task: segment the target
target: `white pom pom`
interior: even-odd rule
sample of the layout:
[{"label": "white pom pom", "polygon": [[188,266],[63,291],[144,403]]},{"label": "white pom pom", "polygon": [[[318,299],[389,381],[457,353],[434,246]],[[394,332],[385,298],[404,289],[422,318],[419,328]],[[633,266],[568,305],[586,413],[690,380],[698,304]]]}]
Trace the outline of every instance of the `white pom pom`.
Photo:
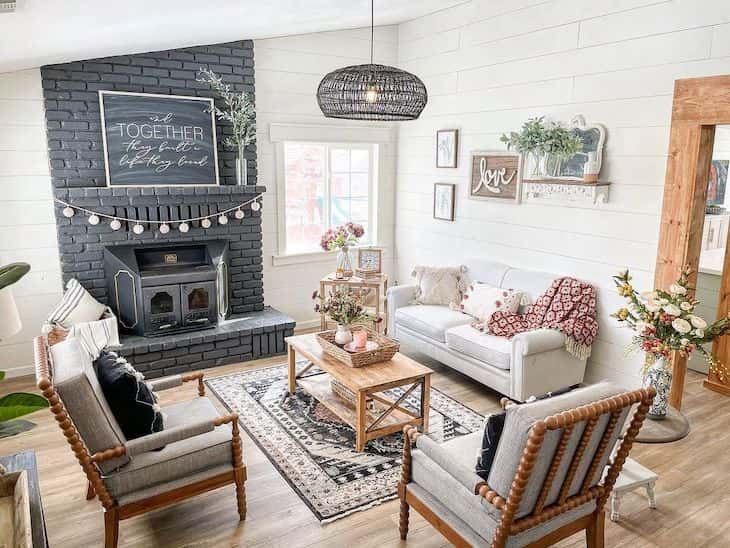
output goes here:
[{"label": "white pom pom", "polygon": [[89,224],[94,226],[99,224],[100,220],[99,216],[95,215],[97,214],[92,214],[88,219]]},{"label": "white pom pom", "polygon": [[228,217],[225,215],[220,215],[217,220],[220,225],[226,225],[228,222]]},{"label": "white pom pom", "polygon": [[159,226],[159,232],[162,234],[166,234],[170,232],[170,230],[171,230],[169,225],[165,223],[164,223]]},{"label": "white pom pom", "polygon": [[135,370],[135,371],[134,375],[138,382],[140,382],[144,381],[145,377],[144,376],[141,372]]},{"label": "white pom pom", "polygon": [[154,405],[153,403],[152,409],[157,413],[159,413],[161,410],[161,408],[159,404],[155,403]]},{"label": "white pom pom", "polygon": [[236,219],[240,220],[244,218],[245,216],[245,214],[243,210],[239,209],[235,211],[234,215]]},{"label": "white pom pom", "polygon": [[184,222],[178,226],[178,230],[182,233],[186,233],[188,232],[190,227],[188,223]]},{"label": "white pom pom", "polygon": [[201,221],[201,226],[206,229],[210,228],[212,224],[209,218],[206,218]]},{"label": "white pom pom", "polygon": [[261,205],[256,201],[251,204],[251,209],[254,211],[259,211],[261,207]]},{"label": "white pom pom", "polygon": [[143,225],[138,223],[134,225],[132,229],[135,234],[139,235],[143,233],[145,229]]},{"label": "white pom pom", "polygon": [[120,221],[117,219],[113,219],[110,224],[110,228],[115,231],[119,230],[120,229],[122,225]]},{"label": "white pom pom", "polygon": [[74,216],[75,212],[75,211],[72,207],[68,206],[62,210],[63,217],[70,218]]}]

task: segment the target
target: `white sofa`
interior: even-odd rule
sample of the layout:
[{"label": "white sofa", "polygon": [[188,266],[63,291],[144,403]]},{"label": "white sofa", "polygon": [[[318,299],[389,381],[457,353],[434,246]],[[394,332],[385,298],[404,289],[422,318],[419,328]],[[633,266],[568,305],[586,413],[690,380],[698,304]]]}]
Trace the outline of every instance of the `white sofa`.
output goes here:
[{"label": "white sofa", "polygon": [[[515,400],[524,401],[530,397],[581,383],[584,377],[586,361],[577,359],[565,350],[565,336],[557,330],[541,329],[519,334],[511,339],[481,333],[471,327],[472,317],[444,306],[414,304],[415,285],[392,286],[387,293],[388,321],[388,334],[401,342],[406,353],[410,347],[474,379]],[[532,302],[545,291],[558,276],[542,272],[519,269],[495,262],[482,260],[466,261],[468,279],[501,287],[525,291]]]}]

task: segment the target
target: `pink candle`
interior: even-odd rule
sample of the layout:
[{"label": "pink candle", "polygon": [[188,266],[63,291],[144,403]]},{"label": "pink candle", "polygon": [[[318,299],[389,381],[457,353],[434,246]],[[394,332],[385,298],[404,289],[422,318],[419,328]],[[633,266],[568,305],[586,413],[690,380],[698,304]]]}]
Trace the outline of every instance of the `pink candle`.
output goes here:
[{"label": "pink candle", "polygon": [[361,329],[361,330],[354,331],[353,335],[356,348],[365,348],[367,341],[367,332]]}]

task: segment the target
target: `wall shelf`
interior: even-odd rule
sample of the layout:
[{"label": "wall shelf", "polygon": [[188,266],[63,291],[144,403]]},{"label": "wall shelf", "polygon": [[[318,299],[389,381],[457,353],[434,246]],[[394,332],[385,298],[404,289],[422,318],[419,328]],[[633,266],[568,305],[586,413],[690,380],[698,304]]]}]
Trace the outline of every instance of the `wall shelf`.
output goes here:
[{"label": "wall shelf", "polygon": [[522,183],[522,194],[524,202],[538,202],[571,204],[600,205],[608,202],[611,183],[606,181],[592,182],[591,183],[578,180],[547,178],[541,179],[525,179]]}]

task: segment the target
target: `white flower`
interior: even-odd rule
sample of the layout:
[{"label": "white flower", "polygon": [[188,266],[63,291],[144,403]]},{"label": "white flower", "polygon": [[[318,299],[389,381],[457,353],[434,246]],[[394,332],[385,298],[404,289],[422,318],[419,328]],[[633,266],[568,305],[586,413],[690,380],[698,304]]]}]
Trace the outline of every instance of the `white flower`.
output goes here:
[{"label": "white flower", "polygon": [[675,305],[670,303],[663,306],[663,310],[668,314],[672,316],[678,316],[681,314],[681,310]]},{"label": "white flower", "polygon": [[678,295],[684,295],[687,293],[687,289],[683,286],[675,283],[675,284],[670,285],[669,290],[671,294]]},{"label": "white flower", "polygon": [[652,326],[648,323],[643,321],[637,321],[635,325],[635,331],[641,335],[651,327]]},{"label": "white flower", "polygon": [[681,303],[680,304],[680,308],[684,311],[691,311],[693,307],[693,305],[689,302],[685,301]]},{"label": "white flower", "polygon": [[703,318],[693,315],[689,315],[688,318],[694,328],[703,330],[707,327],[707,323]]},{"label": "white flower", "polygon": [[617,274],[619,278],[620,277],[622,278],[625,277],[628,273],[628,269],[624,268],[625,269],[620,269]]},{"label": "white flower", "polygon": [[696,337],[701,339],[704,338],[705,334],[703,329],[697,329],[693,332]]},{"label": "white flower", "polygon": [[689,339],[685,338],[683,338],[680,340],[680,344],[683,346],[685,346],[689,345],[690,342]]},{"label": "white flower", "polygon": [[645,307],[650,313],[654,313],[660,310],[660,307],[657,305],[653,303],[647,303],[645,306]]},{"label": "white flower", "polygon": [[689,322],[681,318],[677,318],[672,322],[672,326],[679,334],[685,334],[690,332],[692,328]]}]

